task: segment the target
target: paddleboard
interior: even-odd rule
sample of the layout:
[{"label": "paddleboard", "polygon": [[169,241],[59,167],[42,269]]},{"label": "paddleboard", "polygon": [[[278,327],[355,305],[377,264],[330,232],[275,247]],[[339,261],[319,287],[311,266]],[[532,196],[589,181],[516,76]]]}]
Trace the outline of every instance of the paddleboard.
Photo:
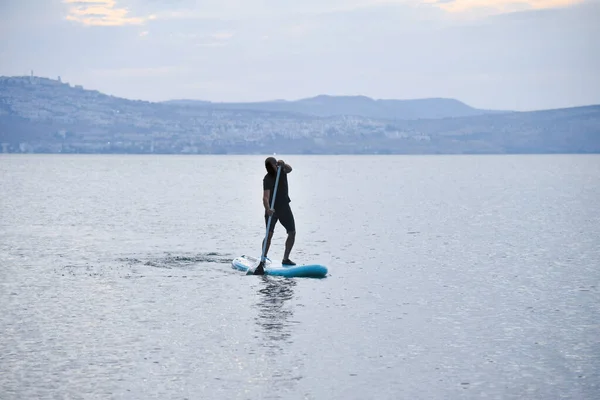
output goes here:
[{"label": "paddleboard", "polygon": [[[328,271],[325,266],[317,264],[299,265],[283,265],[279,262],[274,262],[267,259],[264,266],[265,274],[266,275],[288,277],[303,277],[320,278],[325,277]],[[232,260],[232,267],[247,273],[250,271],[253,272],[256,267],[259,263],[259,258],[243,255]]]}]

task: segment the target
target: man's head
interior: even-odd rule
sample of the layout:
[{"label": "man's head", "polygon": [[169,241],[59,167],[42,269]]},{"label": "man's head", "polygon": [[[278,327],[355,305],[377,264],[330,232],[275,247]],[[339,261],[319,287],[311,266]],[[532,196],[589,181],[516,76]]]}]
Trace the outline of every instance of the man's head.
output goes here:
[{"label": "man's head", "polygon": [[269,157],[265,159],[265,167],[269,175],[276,175],[277,167],[277,160],[273,157]]}]

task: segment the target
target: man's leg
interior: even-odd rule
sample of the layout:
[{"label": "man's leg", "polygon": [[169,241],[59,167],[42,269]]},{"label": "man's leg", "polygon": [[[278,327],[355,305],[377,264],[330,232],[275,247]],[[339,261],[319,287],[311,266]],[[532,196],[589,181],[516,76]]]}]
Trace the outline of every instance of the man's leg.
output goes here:
[{"label": "man's leg", "polygon": [[289,206],[285,211],[279,214],[279,219],[281,223],[285,228],[287,232],[287,238],[285,244],[285,249],[283,259],[284,263],[291,264],[293,265],[294,263],[290,261],[289,257],[292,249],[295,242],[295,237],[296,233],[294,216]]},{"label": "man's leg", "polygon": [[288,235],[285,244],[285,250],[283,259],[285,261],[289,260],[289,256],[294,244],[295,240],[295,236],[296,232],[294,231],[290,231],[292,232],[287,232]]}]

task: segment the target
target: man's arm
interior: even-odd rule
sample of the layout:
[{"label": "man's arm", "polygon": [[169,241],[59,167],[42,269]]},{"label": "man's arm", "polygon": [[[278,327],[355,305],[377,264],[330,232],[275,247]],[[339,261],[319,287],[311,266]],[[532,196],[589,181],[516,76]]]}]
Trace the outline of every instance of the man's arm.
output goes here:
[{"label": "man's arm", "polygon": [[263,191],[263,205],[265,209],[266,212],[269,213],[270,209],[269,199],[270,195],[270,189],[269,191],[268,189]]}]

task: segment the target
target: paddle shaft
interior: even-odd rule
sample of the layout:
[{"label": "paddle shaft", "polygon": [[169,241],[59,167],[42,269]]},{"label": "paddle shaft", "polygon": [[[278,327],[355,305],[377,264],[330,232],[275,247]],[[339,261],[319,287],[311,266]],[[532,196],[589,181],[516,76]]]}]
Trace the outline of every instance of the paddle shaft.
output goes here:
[{"label": "paddle shaft", "polygon": [[[266,248],[271,222],[273,214],[271,214],[268,219],[265,238],[264,240],[261,257],[260,262],[261,263],[265,262],[264,261]],[[270,207],[271,211],[274,207],[277,191],[280,174],[282,167],[283,166],[278,166],[277,175],[274,189],[273,196],[271,202]]]}]

